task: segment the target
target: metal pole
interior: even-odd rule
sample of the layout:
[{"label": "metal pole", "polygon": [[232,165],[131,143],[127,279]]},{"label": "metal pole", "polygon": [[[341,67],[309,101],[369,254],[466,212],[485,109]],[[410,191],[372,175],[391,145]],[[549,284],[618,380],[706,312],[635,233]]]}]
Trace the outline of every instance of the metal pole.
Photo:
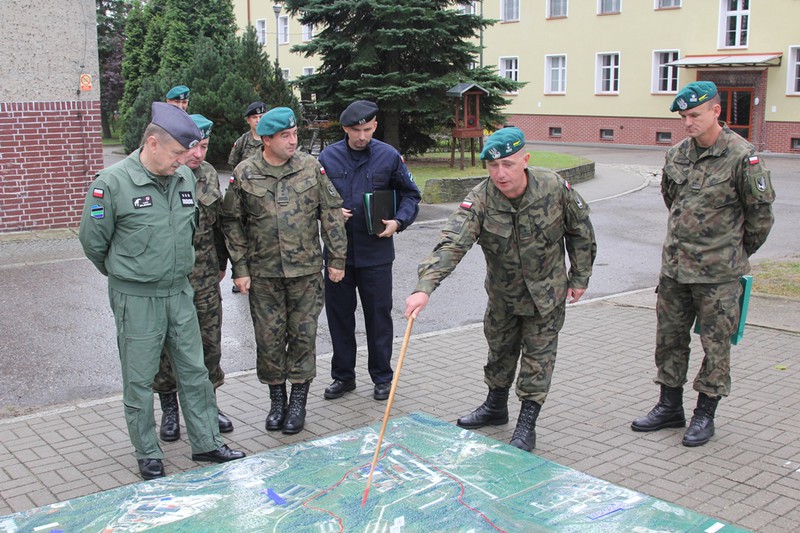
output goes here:
[{"label": "metal pole", "polygon": [[275,59],[276,63],[279,62],[279,50],[280,38],[279,17],[282,9],[281,5],[277,3],[273,5],[273,10],[275,14],[276,26],[276,50]]}]

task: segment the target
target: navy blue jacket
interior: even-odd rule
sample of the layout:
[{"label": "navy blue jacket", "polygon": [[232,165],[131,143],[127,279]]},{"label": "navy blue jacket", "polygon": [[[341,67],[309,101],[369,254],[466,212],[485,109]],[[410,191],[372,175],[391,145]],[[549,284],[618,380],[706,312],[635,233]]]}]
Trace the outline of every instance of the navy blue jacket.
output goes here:
[{"label": "navy blue jacket", "polygon": [[346,264],[358,268],[374,266],[391,263],[395,257],[393,238],[382,238],[368,234],[364,204],[364,193],[385,189],[393,189],[397,192],[398,204],[395,218],[400,224],[397,231],[401,231],[413,223],[418,213],[421,194],[399,152],[390,145],[373,138],[358,158],[354,160],[346,138],[323,149],[319,156],[319,161],[328,177],[343,199],[343,207],[352,210],[353,215],[346,223],[348,245]]}]

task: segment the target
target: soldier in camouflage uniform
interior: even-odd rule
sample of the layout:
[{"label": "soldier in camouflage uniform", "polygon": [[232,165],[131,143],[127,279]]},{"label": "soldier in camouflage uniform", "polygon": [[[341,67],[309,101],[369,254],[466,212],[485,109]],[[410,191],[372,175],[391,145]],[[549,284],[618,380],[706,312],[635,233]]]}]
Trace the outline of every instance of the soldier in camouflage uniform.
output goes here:
[{"label": "soldier in camouflage uniform", "polygon": [[[274,108],[262,117],[256,129],[264,144],[261,158],[252,157],[237,165],[223,201],[223,226],[232,260],[234,281],[243,294],[248,293],[257,346],[257,377],[269,386],[271,406],[266,422],[266,430],[281,430],[286,434],[296,434],[303,429],[306,413],[305,407],[310,383],[316,374],[316,341],[317,321],[323,305],[322,262],[320,235],[328,251],[328,276],[334,283],[343,279],[347,244],[341,198],[314,157],[297,151],[297,130],[295,116],[290,108]],[[286,380],[291,383],[291,395],[287,403]]]},{"label": "soldier in camouflage uniform", "polygon": [[[527,167],[530,155],[523,150],[525,142],[522,130],[509,126],[490,136],[481,155],[481,160],[488,160],[489,178],[472,189],[455,213],[451,215],[433,252],[419,265],[419,280],[413,294],[407,298],[405,316],[416,316],[427,304],[429,296],[476,242],[481,246],[488,267],[484,284],[489,299],[484,318],[484,331],[489,347],[488,361],[484,369],[484,380],[490,389],[486,401],[469,415],[459,418],[456,424],[467,429],[508,423],[507,401],[519,360],[520,370],[516,383],[516,393],[522,404],[511,445],[530,452],[535,446],[535,422],[548,393],[556,357],[558,335],[564,321],[566,301],[576,302],[587,288],[596,252],[596,243],[587,203],[557,174],[547,169]],[[570,256],[569,272],[565,263],[565,251]]]},{"label": "soldier in camouflage uniform", "polygon": [[[266,111],[266,104],[260,101],[250,103],[245,112],[244,117],[249,126],[249,130],[236,140],[229,154],[228,164],[233,170],[240,162],[253,156],[261,153],[263,145],[261,138],[255,130],[260,119]],[[232,286],[232,293],[240,293],[238,286],[234,283]]]},{"label": "soldier in camouflage uniform", "polygon": [[660,400],[648,414],[633,421],[632,430],[648,432],[664,428],[684,427],[683,386],[687,380],[690,349],[690,332],[696,317],[700,324],[700,336],[705,356],[692,387],[699,393],[694,415],[683,439],[684,446],[699,446],[707,443],[714,434],[714,418],[719,399],[730,393],[730,338],[739,323],[740,276],[750,271],[749,258],[765,241],[773,224],[772,204],[774,197],[769,171],[764,167],[753,146],[718,120],[721,108],[716,86],[711,81],[692,82],[678,93],[670,110],[678,111],[689,136],[668,151],[661,184],[662,196],[669,211],[667,234],[663,247],[657,306],[657,334],[655,354],[657,373],[655,380],[661,387]]},{"label": "soldier in camouflage uniform", "polygon": [[[228,259],[228,254],[223,237],[219,212],[221,205],[221,195],[217,172],[205,159],[209,144],[212,122],[201,115],[195,114],[190,116],[200,130],[203,136],[197,148],[186,162],[197,180],[196,199],[198,206],[198,220],[193,239],[195,258],[193,269],[189,275],[189,281],[194,291],[194,301],[200,325],[205,364],[212,384],[215,390],[224,383],[224,373],[221,367],[221,338],[222,308],[219,282],[224,276]],[[162,352],[159,371],[153,381],[153,390],[159,394],[162,411],[162,417],[159,434],[163,441],[170,442],[180,439],[179,413],[176,381],[166,346]],[[233,431],[233,425],[229,418],[218,409],[218,423],[221,434]]]}]

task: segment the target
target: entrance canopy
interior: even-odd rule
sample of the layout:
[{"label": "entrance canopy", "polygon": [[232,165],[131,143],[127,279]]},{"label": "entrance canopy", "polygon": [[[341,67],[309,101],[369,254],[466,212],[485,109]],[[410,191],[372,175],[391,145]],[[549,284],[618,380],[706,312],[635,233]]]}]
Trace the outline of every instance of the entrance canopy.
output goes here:
[{"label": "entrance canopy", "polygon": [[762,67],[779,66],[781,63],[782,53],[770,53],[768,54],[750,54],[728,55],[688,55],[681,59],[665,64],[667,66],[675,66],[689,68],[721,68],[744,67]]}]

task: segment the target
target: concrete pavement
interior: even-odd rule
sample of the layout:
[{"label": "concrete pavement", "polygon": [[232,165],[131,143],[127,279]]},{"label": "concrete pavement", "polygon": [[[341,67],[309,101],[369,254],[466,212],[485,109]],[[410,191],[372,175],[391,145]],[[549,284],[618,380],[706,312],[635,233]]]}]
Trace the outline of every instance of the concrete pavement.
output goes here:
[{"label": "concrete pavement", "polygon": [[[652,355],[655,333],[654,295],[650,289],[571,305],[562,332],[552,390],[539,419],[535,454],[619,485],[669,501],[738,526],[762,532],[797,531],[800,520],[800,353],[797,347],[800,336],[800,301],[754,296],[744,340],[732,350],[733,393],[720,403],[717,413],[717,434],[708,445],[694,449],[681,446],[682,431],[670,429],[649,434],[633,433],[629,421],[650,409],[657,398]],[[121,397],[113,396],[0,420],[0,516],[140,481],[125,427]],[[487,394],[481,375],[487,349],[480,323],[449,330],[412,335],[393,408],[393,417],[420,411],[450,422],[477,406]],[[327,436],[381,421],[386,403],[373,401],[371,383],[361,380],[356,391],[336,401],[322,399],[330,354],[321,354],[318,375],[310,390],[306,430],[292,437],[263,430],[269,395],[251,370],[227,376],[225,386],[219,390],[219,405],[234,421],[236,430],[224,438],[230,445],[254,454],[276,446]],[[598,180],[579,187],[586,200],[594,201],[645,186],[653,167],[646,165],[634,168],[598,164]],[[0,238],[1,263],[12,269],[57,254],[58,250],[37,251],[35,235]],[[184,429],[181,441],[163,444],[168,475],[200,466],[192,460]],[[509,424],[477,431],[507,443],[513,431],[519,404],[511,399]],[[695,337],[690,378],[696,371],[703,351]],[[689,415],[697,395],[687,390],[686,408]],[[358,376],[366,376],[365,357],[359,357]],[[429,210],[425,216],[434,219],[450,210]]]}]

